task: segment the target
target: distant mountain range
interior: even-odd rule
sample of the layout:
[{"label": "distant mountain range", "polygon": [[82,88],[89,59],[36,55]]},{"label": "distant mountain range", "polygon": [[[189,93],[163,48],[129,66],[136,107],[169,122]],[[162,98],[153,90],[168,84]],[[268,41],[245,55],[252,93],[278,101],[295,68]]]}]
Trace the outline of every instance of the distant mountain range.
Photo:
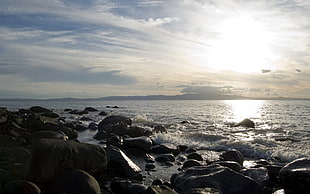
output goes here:
[{"label": "distant mountain range", "polygon": [[0,97],[0,100],[72,100],[124,100],[310,100],[310,98],[296,98],[274,97],[270,98],[264,97],[249,97],[234,95],[209,94],[184,94],[182,95],[158,95],[136,96],[113,96],[94,98],[63,98],[41,99],[31,99],[27,98],[27,99],[18,98],[2,99]]}]

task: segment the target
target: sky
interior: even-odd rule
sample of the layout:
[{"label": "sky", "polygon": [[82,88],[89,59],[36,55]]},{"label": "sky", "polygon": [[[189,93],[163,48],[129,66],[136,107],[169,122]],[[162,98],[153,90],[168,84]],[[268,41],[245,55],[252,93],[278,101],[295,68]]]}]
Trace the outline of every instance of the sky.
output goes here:
[{"label": "sky", "polygon": [[151,95],[210,94],[239,95],[253,97],[287,97],[310,98],[310,1],[300,0],[148,0],[0,0],[0,98],[43,98],[76,97],[82,98],[112,96]]}]

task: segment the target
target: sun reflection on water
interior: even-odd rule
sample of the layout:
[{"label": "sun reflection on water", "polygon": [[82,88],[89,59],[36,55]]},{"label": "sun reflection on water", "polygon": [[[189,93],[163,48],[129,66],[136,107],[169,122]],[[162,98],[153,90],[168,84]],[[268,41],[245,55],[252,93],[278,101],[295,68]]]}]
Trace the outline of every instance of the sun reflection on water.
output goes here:
[{"label": "sun reflection on water", "polygon": [[263,107],[264,101],[262,100],[228,100],[224,102],[227,104],[229,110],[226,116],[226,120],[232,122],[239,122],[244,119],[247,118],[255,120],[259,120],[261,117],[261,111]]}]

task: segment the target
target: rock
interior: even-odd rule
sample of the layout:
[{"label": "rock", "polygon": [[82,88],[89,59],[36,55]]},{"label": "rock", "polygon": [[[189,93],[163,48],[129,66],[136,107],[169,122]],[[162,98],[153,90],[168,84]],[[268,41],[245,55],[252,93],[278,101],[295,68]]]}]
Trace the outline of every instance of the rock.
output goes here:
[{"label": "rock", "polygon": [[88,114],[88,111],[82,110],[73,110],[68,113],[73,114],[79,115]]},{"label": "rock", "polygon": [[268,186],[269,182],[269,178],[268,171],[266,168],[262,167],[258,168],[253,168],[245,169],[239,172],[246,176],[250,177],[251,178],[263,189]]},{"label": "rock", "polygon": [[89,193],[100,194],[101,192],[100,186],[95,178],[86,172],[81,170],[73,170],[73,171],[59,178],[53,183],[50,185],[45,193],[49,194],[62,193]]},{"label": "rock", "polygon": [[98,125],[96,123],[92,122],[88,125],[88,127],[87,128],[91,130],[97,130],[98,129]]},{"label": "rock", "polygon": [[83,117],[80,118],[80,121],[91,121],[94,120],[88,117],[83,116]]},{"label": "rock", "polygon": [[195,189],[191,189],[185,192],[184,194],[221,194],[217,189],[211,188],[193,188]]},{"label": "rock", "polygon": [[56,113],[52,112],[44,112],[39,114],[46,117],[54,118],[58,118],[60,116]]},{"label": "rock", "polygon": [[121,147],[123,144],[123,138],[119,137],[121,136],[114,135],[110,137],[109,137],[106,142],[107,145],[112,145],[117,147]]},{"label": "rock", "polygon": [[151,149],[152,144],[152,140],[150,138],[145,136],[140,136],[142,137],[128,138],[124,138],[124,140],[123,144],[126,148],[133,147],[141,149],[145,151],[145,152],[149,152]]},{"label": "rock", "polygon": [[133,183],[129,185],[128,188],[128,193],[131,194],[145,194],[145,192],[147,188],[145,185],[136,183]]},{"label": "rock", "polygon": [[129,178],[135,177],[138,174],[140,174],[141,170],[125,153],[118,148],[113,146],[108,146],[107,151],[109,159],[108,166],[111,170],[112,168],[116,174],[122,177]]},{"label": "rock", "polygon": [[154,185],[150,186],[146,189],[145,194],[177,194],[177,193],[167,186],[165,185]]},{"label": "rock", "polygon": [[133,183],[131,181],[127,180],[114,180],[110,185],[111,190],[112,188],[113,193],[118,194],[144,194],[145,190],[147,189],[143,184]]},{"label": "rock", "polygon": [[230,168],[230,169],[235,171],[238,172],[242,169],[241,165],[239,163],[232,161],[218,161],[213,163],[214,164],[218,164],[222,166]]},{"label": "rock", "polygon": [[190,122],[185,120],[186,121],[182,121],[181,124],[190,124]]},{"label": "rock", "polygon": [[189,147],[185,145],[178,145],[177,147],[180,152],[185,152]]},{"label": "rock", "polygon": [[10,159],[8,160],[12,162],[10,163],[19,163],[24,162],[28,160],[30,156],[30,153],[26,148],[22,147],[2,147],[1,145],[0,150],[0,157],[1,163],[4,163],[5,158]]},{"label": "rock", "polygon": [[129,130],[127,131],[125,135],[129,135],[131,137],[149,136],[153,133],[150,130],[136,126],[129,127]]},{"label": "rock", "polygon": [[44,108],[40,106],[34,106],[29,109],[29,110],[36,113],[42,113],[53,112],[53,111],[46,108]]},{"label": "rock", "polygon": [[156,133],[160,133],[158,132],[162,133],[166,133],[167,131],[167,129],[162,125],[156,125],[154,128],[154,132]]},{"label": "rock", "polygon": [[31,182],[23,180],[15,180],[10,182],[5,185],[4,185],[3,189],[3,193],[6,194],[40,194],[41,192],[40,188],[35,184]]},{"label": "rock", "polygon": [[7,147],[16,147],[25,146],[26,144],[25,142],[19,139],[15,138],[11,136],[5,135],[0,135],[0,146]]},{"label": "rock", "polygon": [[69,112],[73,110],[69,108],[67,108],[63,110],[66,112]]},{"label": "rock", "polygon": [[118,106],[114,106],[110,108],[119,109],[119,107]]},{"label": "rock", "polygon": [[182,167],[183,169],[195,166],[202,166],[202,165],[199,161],[192,159],[190,159],[184,162]]},{"label": "rock", "polygon": [[248,119],[244,119],[244,120],[240,122],[235,126],[241,126],[249,128],[255,128],[255,124],[252,120]]},{"label": "rock", "polygon": [[101,116],[105,116],[109,114],[108,113],[104,111],[102,111],[98,114]]},{"label": "rock", "polygon": [[156,168],[157,167],[153,164],[147,163],[149,164],[145,164],[145,170],[148,171],[152,170]]},{"label": "rock", "polygon": [[84,109],[84,111],[93,112],[99,111],[98,110],[92,107],[87,107]]},{"label": "rock", "polygon": [[68,173],[75,169],[80,169],[85,171],[93,175],[101,172],[106,169],[107,165],[107,155],[105,149],[99,146],[85,143],[80,143],[72,141],[66,141],[55,139],[39,139],[33,143],[32,150],[29,162],[26,167],[26,171],[25,176],[27,179],[37,183],[46,183],[54,180]]},{"label": "rock", "polygon": [[242,166],[243,166],[244,158],[240,151],[233,149],[234,150],[230,150],[225,152],[220,155],[220,160],[227,161],[234,161],[238,163]]},{"label": "rock", "polygon": [[280,178],[281,182],[286,194],[304,194],[309,193],[310,189],[310,158],[300,158],[289,163],[282,168],[280,172]]},{"label": "rock", "polygon": [[170,154],[162,154],[158,156],[155,158],[155,161],[160,162],[174,162],[175,160],[175,159],[174,155]]},{"label": "rock", "polygon": [[266,167],[268,171],[269,179],[272,184],[278,185],[280,184],[279,175],[280,171],[282,168],[281,166],[275,165],[267,165]]},{"label": "rock", "polygon": [[129,118],[123,116],[119,116],[111,115],[113,116],[109,116],[105,118],[99,123],[98,128],[100,130],[104,130],[105,128],[105,126],[110,125],[128,126],[130,126],[132,124],[132,120]]},{"label": "rock", "polygon": [[194,159],[198,161],[203,161],[203,159],[201,155],[195,152],[194,153],[190,153],[187,157],[189,159]]},{"label": "rock", "polygon": [[151,185],[162,185],[163,183],[164,182],[160,179],[156,179],[152,181]]},{"label": "rock", "polygon": [[63,132],[59,131],[55,131],[41,130],[42,131],[37,131],[32,134],[31,137],[31,142],[33,142],[37,140],[38,139],[42,138],[51,139],[55,139],[66,140],[68,139],[68,135],[67,137]]},{"label": "rock", "polygon": [[162,154],[173,153],[175,155],[179,154],[179,150],[178,149],[175,145],[168,143],[161,143],[163,144],[153,146],[151,149],[151,152],[158,154]]},{"label": "rock", "polygon": [[151,155],[149,154],[145,154],[144,160],[149,163],[154,163],[155,162],[155,158]]},{"label": "rock", "polygon": [[210,166],[200,166],[192,167],[188,169],[184,172],[178,174],[171,178],[173,180],[172,184],[176,191],[180,193],[185,193],[191,189],[200,188],[214,188],[220,191],[220,193],[229,194],[262,194],[263,192],[257,183],[250,178],[246,177],[239,173],[233,171],[228,168],[217,165],[212,165]]}]

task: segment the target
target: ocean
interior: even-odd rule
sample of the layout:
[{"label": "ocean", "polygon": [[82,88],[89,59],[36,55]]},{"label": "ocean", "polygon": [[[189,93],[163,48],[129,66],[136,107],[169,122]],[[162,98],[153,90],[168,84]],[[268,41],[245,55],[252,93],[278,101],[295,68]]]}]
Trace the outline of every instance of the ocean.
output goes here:
[{"label": "ocean", "polygon": [[[157,133],[152,136],[155,142],[159,143],[166,142],[178,145],[186,145],[200,150],[217,151],[215,152],[233,149],[237,149],[242,152],[245,157],[252,159],[259,159],[276,160],[284,162],[289,162],[295,159],[302,157],[310,156],[310,101],[304,100],[221,100],[181,100],[177,101],[167,100],[149,100],[111,101],[87,100],[72,100],[0,100],[0,107],[6,107],[10,110],[16,110],[33,106],[41,106],[52,109],[57,113],[65,117],[67,121],[76,120],[83,116],[69,114],[63,110],[66,108],[77,109],[83,109],[86,107],[93,107],[101,111],[105,111],[110,115],[122,115],[132,118],[134,125],[151,128],[153,124],[163,124],[167,129],[169,133]],[[100,142],[92,138],[96,132],[87,130],[79,133],[79,141],[96,144]],[[255,122],[255,128],[233,127],[232,125],[241,121],[246,118],[248,118]],[[98,116],[98,112],[92,112],[85,116],[92,118],[94,122],[99,123],[105,116]],[[87,126],[90,121],[83,121],[83,125]],[[106,108],[108,107],[118,106],[120,108]]]}]

